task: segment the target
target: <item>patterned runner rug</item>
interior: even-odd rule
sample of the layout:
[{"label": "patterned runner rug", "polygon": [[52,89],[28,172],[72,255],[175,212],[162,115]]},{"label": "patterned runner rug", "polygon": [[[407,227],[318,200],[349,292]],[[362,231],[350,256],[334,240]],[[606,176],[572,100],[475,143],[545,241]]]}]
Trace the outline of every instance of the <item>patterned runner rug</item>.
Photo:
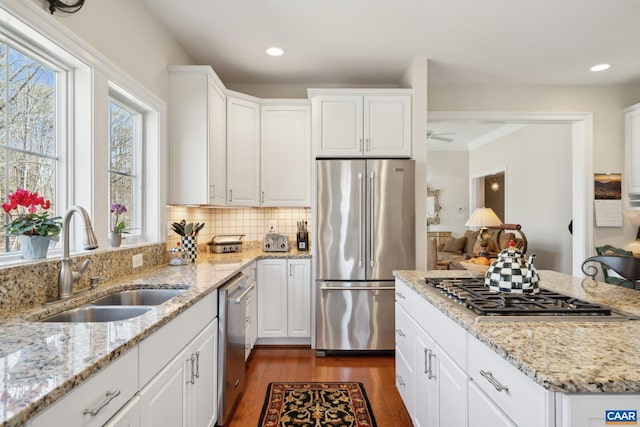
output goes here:
[{"label": "patterned runner rug", "polygon": [[376,427],[377,425],[362,383],[348,382],[335,382],[307,383],[294,382],[290,383],[269,383],[258,427],[320,427],[324,426],[339,427]]}]

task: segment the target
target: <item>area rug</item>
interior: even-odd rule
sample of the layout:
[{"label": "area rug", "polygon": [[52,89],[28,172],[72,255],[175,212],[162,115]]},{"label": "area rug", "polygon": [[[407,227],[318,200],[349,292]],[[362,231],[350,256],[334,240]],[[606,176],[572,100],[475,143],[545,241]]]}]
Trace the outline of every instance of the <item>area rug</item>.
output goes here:
[{"label": "area rug", "polygon": [[320,427],[324,426],[339,427],[376,427],[377,425],[362,383],[350,382],[338,382],[304,383],[300,382],[282,383],[269,383],[265,400],[262,410],[258,427]]}]

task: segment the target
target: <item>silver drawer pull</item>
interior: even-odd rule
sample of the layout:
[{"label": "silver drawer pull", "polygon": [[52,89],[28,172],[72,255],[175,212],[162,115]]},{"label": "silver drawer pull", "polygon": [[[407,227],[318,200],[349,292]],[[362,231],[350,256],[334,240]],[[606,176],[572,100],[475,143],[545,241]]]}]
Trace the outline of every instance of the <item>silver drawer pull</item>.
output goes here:
[{"label": "silver drawer pull", "polygon": [[407,386],[406,385],[403,380],[401,376],[399,375],[396,376],[399,386],[400,384],[403,387]]},{"label": "silver drawer pull", "polygon": [[427,375],[428,373],[428,379],[433,379],[437,377],[433,374],[433,365],[432,356],[435,357],[435,355],[432,350],[428,349],[427,349],[425,355],[426,353],[428,364],[428,370]]},{"label": "silver drawer pull", "polygon": [[120,395],[120,390],[117,390],[113,392],[108,392],[107,391],[105,400],[102,403],[92,410],[85,409],[83,413],[83,415],[87,415],[88,414],[92,416],[92,417],[98,415],[98,413],[114,399]]},{"label": "silver drawer pull", "polygon": [[399,336],[404,338],[405,336],[405,335],[401,329],[396,329],[396,332]]},{"label": "silver drawer pull", "polygon": [[492,385],[493,385],[495,389],[499,392],[503,391],[507,391],[508,393],[508,386],[505,386],[499,383],[493,376],[491,371],[487,371],[479,370],[480,374]]},{"label": "silver drawer pull", "polygon": [[401,299],[406,299],[406,298],[402,293],[398,292],[396,292],[396,295]]}]

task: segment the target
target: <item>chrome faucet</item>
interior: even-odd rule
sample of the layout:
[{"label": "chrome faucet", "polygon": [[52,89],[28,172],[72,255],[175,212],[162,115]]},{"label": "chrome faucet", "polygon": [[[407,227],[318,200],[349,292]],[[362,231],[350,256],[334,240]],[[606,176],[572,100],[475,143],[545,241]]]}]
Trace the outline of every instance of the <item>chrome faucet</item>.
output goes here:
[{"label": "chrome faucet", "polygon": [[88,266],[90,261],[88,259],[84,261],[79,271],[74,271],[71,266],[69,254],[69,247],[70,223],[73,213],[79,213],[83,220],[85,228],[84,245],[84,250],[92,250],[98,248],[98,242],[93,230],[89,216],[85,209],[78,205],[73,205],[65,214],[63,220],[63,234],[61,268],[59,274],[58,282],[59,294],[58,298],[63,299],[67,298],[72,294],[73,288],[73,284],[80,279],[82,275]]}]

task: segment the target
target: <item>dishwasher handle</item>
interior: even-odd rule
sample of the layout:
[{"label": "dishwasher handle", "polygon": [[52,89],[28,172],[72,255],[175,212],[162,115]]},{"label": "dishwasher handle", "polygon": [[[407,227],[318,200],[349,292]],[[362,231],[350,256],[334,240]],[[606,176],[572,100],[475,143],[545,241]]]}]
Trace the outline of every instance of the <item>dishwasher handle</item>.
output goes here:
[{"label": "dishwasher handle", "polygon": [[331,286],[323,286],[320,288],[322,291],[329,290],[343,290],[347,291],[360,290],[395,290],[395,286],[387,287],[364,286],[355,287],[351,287]]},{"label": "dishwasher handle", "polygon": [[246,296],[248,294],[255,288],[255,283],[251,283],[238,297],[233,300],[234,303],[239,305]]}]

